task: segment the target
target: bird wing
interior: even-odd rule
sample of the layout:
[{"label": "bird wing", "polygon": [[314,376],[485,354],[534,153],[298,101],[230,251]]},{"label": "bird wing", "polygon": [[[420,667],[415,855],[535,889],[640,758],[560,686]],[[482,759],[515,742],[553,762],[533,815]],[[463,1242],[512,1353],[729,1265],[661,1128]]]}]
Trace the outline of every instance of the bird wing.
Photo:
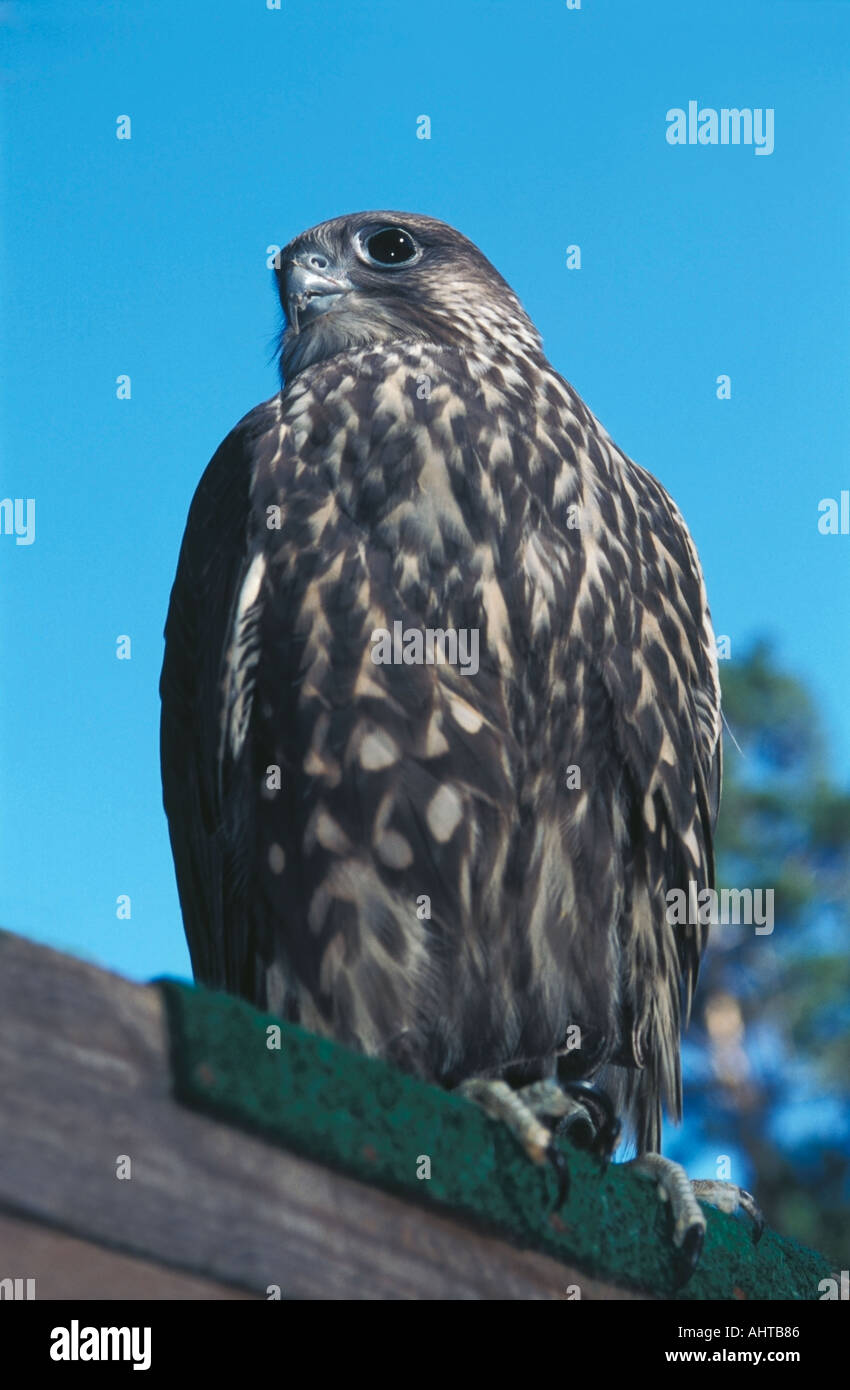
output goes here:
[{"label": "bird wing", "polygon": [[604,497],[602,523],[588,543],[596,553],[592,569],[607,577],[604,631],[597,658],[613,716],[613,735],[622,760],[624,804],[627,808],[629,837],[624,866],[626,894],[621,921],[622,1031],[640,1071],[626,1079],[624,1102],[632,1111],[640,1149],[659,1147],[662,1101],[676,1120],[681,1115],[680,1030],[688,1015],[709,927],[696,922],[672,926],[667,918],[668,892],[714,886],[713,833],[718,811],[721,774],[720,706],[715,643],[700,566],[689,532],[675,504],[654,477],[622,455],[598,424],[589,449],[598,497]]},{"label": "bird wing", "polygon": [[245,570],[254,442],[266,432],[273,417],[274,400],[256,408],[225,439],[206,469],[191,504],[166,620],[164,658],[160,684],[162,706],[160,735],[163,794],[184,921],[195,977],[212,987],[238,989],[243,970],[230,964],[229,932],[240,900],[239,860],[227,836],[218,774],[222,723],[222,677],[234,601]]}]

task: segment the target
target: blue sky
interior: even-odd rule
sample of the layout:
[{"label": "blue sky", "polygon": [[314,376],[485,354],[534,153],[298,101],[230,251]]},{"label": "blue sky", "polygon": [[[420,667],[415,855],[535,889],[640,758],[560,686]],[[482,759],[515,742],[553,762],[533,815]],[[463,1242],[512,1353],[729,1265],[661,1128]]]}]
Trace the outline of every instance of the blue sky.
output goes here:
[{"label": "blue sky", "polygon": [[[0,534],[0,923],[138,978],[189,971],[160,796],[157,689],[164,618],[188,504],[208,457],[237,419],[277,388],[269,351],[279,320],[265,250],[323,218],[368,207],[409,209],[448,219],[478,243],[518,292],[543,335],[549,356],[628,453],[662,479],[684,511],[700,550],[718,632],[731,635],[733,657],[756,632],[774,634],[783,663],[811,684],[826,721],[833,772],[850,780],[849,536],[819,535],[817,502],[850,487],[848,354],[850,4],[741,0],[696,7],[677,0],[506,3],[290,0],[270,12],[263,1],[118,4],[0,3],[2,394],[0,398],[0,497],[36,499],[35,543]],[[775,110],[775,152],[759,157],[752,147],[669,146],[665,138],[667,109],[701,104]],[[116,377],[130,374],[133,398],[116,400]],[[132,660],[116,660],[118,635],[132,637]],[[132,117],[132,140],[116,140],[118,116]],[[116,919],[118,895],[131,895],[132,919]],[[715,380],[730,375],[732,399],[717,401]],[[581,270],[565,266],[569,244],[581,245]],[[415,138],[419,115],[431,116],[431,140]]]}]

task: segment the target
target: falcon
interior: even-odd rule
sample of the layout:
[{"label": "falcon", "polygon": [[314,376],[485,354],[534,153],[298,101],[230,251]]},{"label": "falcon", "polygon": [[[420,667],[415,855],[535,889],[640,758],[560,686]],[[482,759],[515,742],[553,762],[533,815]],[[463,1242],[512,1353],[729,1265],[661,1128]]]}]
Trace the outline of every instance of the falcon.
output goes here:
[{"label": "falcon", "polygon": [[[681,1117],[680,1031],[687,1017],[708,928],[668,921],[667,892],[713,885],[712,837],[719,801],[721,716],[715,646],[700,564],[685,522],[660,482],[625,456],[544,354],[540,337],[515,294],[475,245],[447,224],[421,215],[382,211],[340,217],[311,228],[283,248],[276,276],[285,322],[280,345],[281,391],[243,417],[208,464],[191,505],[168,613],[162,683],[162,787],[194,976],[347,1046],[464,1093],[510,1125],[533,1159],[564,1165],[552,1130],[570,1131],[610,1157],[622,1118],[643,1166],[672,1201],[675,1244],[689,1268],[697,1259],[706,1219],[681,1169],[659,1157],[662,1111]],[[748,1194],[723,1195],[704,1183],[700,1194],[733,1210]]]}]

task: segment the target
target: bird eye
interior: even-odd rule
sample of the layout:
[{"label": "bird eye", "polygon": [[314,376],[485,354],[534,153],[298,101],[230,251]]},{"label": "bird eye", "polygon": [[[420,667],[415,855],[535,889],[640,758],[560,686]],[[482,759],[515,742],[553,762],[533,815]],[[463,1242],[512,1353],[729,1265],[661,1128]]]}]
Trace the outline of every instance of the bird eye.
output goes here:
[{"label": "bird eye", "polygon": [[380,265],[392,266],[402,264],[411,260],[417,253],[417,246],[410,234],[398,227],[385,227],[365,239],[365,249],[369,259]]}]

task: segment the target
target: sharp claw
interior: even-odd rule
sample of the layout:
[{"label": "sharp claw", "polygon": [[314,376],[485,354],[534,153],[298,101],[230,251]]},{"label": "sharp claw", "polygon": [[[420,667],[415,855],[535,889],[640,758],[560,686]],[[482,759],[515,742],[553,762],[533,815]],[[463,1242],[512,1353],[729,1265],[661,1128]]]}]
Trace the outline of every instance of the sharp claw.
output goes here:
[{"label": "sharp claw", "polygon": [[621,1131],[621,1122],[607,1093],[584,1082],[571,1082],[564,1085],[564,1089],[580,1098],[587,1109],[596,1111],[597,1121],[596,1141],[594,1148],[596,1155],[600,1160],[602,1167],[606,1167],[615,1148]]},{"label": "sharp claw", "polygon": [[614,1120],[614,1111],[612,1103],[606,1092],[597,1089],[588,1082],[580,1081],[570,1081],[563,1084],[564,1089],[570,1093],[595,1103],[604,1111],[609,1121]]},{"label": "sharp claw", "polygon": [[681,1246],[676,1253],[677,1275],[677,1282],[680,1287],[688,1282],[698,1265],[704,1244],[704,1229],[699,1226],[692,1226],[686,1231]]},{"label": "sharp claw", "polygon": [[603,1168],[607,1167],[619,1140],[622,1128],[621,1121],[615,1115],[605,1130],[600,1133],[600,1139],[604,1139],[604,1147],[600,1146],[599,1155],[601,1164]]},{"label": "sharp claw", "polygon": [[741,1195],[750,1205],[745,1207],[752,1224],[752,1240],[754,1246],[759,1244],[766,1227],[766,1222],[763,1214],[751,1194],[742,1189]]},{"label": "sharp claw", "polygon": [[557,1194],[552,1210],[556,1212],[562,1208],[568,1198],[570,1183],[568,1165],[562,1152],[553,1141],[548,1144],[546,1151],[546,1157],[554,1172],[557,1184]]}]

